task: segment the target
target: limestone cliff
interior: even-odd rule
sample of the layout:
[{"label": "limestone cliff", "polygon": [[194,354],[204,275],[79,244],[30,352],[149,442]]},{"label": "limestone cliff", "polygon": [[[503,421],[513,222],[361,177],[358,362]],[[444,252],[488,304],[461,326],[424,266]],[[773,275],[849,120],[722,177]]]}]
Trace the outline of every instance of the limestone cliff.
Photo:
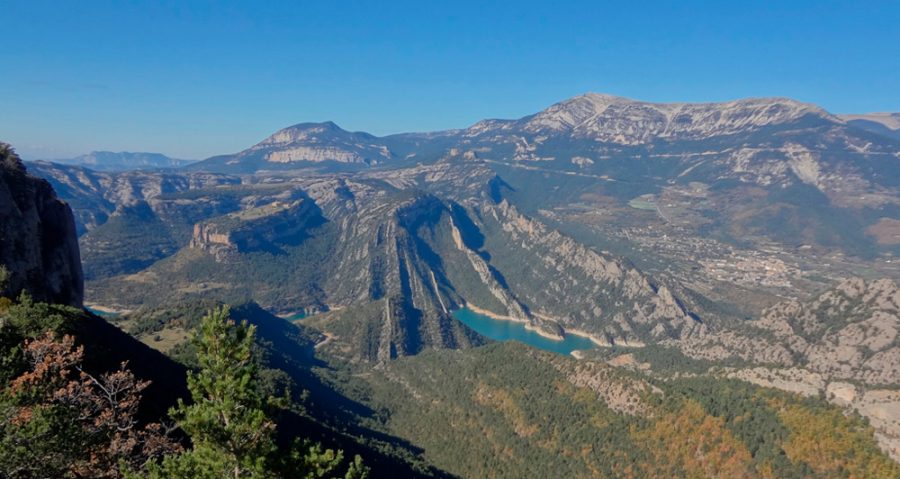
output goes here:
[{"label": "limestone cliff", "polygon": [[21,161],[9,145],[0,142],[0,265],[6,268],[8,276],[3,295],[17,295],[19,291],[26,291],[37,300],[76,306],[81,306],[83,299],[83,276],[73,216],[67,204],[57,198],[52,187],[48,182],[29,175]]}]

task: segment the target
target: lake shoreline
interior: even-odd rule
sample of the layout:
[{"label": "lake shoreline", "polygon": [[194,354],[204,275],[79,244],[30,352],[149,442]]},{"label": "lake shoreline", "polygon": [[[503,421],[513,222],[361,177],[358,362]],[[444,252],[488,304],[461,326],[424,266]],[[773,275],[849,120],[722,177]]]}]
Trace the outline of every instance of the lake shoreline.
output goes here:
[{"label": "lake shoreline", "polygon": [[524,324],[525,329],[535,333],[553,341],[564,341],[565,336],[553,335],[536,327],[526,320],[509,316],[502,315],[480,308],[469,303],[465,303],[465,307],[476,313],[486,316],[492,319],[515,322]]},{"label": "lake shoreline", "polygon": [[132,310],[124,309],[117,309],[110,307],[105,306],[94,303],[84,302],[84,308],[99,315],[105,314],[106,315],[118,315],[127,314],[133,311]]},{"label": "lake shoreline", "polygon": [[[567,336],[571,335],[586,339],[592,342],[595,347],[607,348],[614,347],[625,347],[630,348],[643,347],[646,345],[639,342],[633,343],[626,341],[619,343],[614,343],[608,340],[599,338],[596,336],[579,329],[560,326],[563,331],[563,335],[554,335],[536,327],[526,320],[507,315],[503,315],[481,308],[470,303],[464,303],[463,308],[491,319],[497,320],[514,322],[523,325],[525,330],[532,332],[547,339],[557,342],[561,342],[565,341]],[[551,321],[556,321],[551,318],[535,315],[541,319]],[[582,356],[580,355],[571,354],[576,357]]]},{"label": "lake shoreline", "polygon": [[[501,320],[512,321],[525,324],[525,328],[549,339],[562,342],[565,338],[565,334],[573,334],[590,340],[599,347],[611,347],[616,345],[606,340],[602,340],[591,334],[578,329],[561,326],[564,336],[553,335],[536,327],[527,321],[510,316],[498,314],[478,307],[467,302],[464,306],[472,311],[494,319]],[[632,346],[627,344],[621,345],[627,347]],[[550,318],[543,318],[549,320],[553,320]],[[635,344],[634,347],[639,347]]]},{"label": "lake shoreline", "polygon": [[[536,348],[560,354],[578,357],[575,352],[593,349],[607,344],[590,335],[563,329],[563,334],[558,336],[550,334],[535,327],[526,320],[496,313],[467,303],[464,307],[453,311],[453,316],[480,334],[497,341],[515,340],[529,345]],[[547,322],[553,319],[541,316],[535,316]]]}]

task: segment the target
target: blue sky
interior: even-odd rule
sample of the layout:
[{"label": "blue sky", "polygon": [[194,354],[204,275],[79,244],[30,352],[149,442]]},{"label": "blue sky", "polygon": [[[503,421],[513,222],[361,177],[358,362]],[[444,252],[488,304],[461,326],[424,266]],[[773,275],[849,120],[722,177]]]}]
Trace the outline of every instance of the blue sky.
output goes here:
[{"label": "blue sky", "polygon": [[332,120],[345,128],[380,134],[465,127],[482,118],[513,118],[533,113],[555,102],[590,90],[652,101],[716,101],[752,96],[787,96],[819,104],[834,112],[900,111],[900,1],[833,1],[509,2],[389,2],[304,2],[82,1],[0,0],[0,62],[0,140],[11,142],[26,159],[64,157],[98,149],[162,152],[176,157],[198,158],[245,149],[279,128],[298,122]]}]

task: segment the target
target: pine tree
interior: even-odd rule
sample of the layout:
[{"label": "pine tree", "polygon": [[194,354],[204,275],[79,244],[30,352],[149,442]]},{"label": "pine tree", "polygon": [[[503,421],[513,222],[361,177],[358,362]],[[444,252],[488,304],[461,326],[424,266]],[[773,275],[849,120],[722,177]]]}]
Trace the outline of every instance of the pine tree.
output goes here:
[{"label": "pine tree", "polygon": [[[279,451],[274,440],[275,424],[271,417],[279,402],[261,394],[257,367],[252,356],[256,327],[231,322],[227,307],[214,309],[202,319],[195,341],[199,370],[188,375],[188,386],[194,401],[190,404],[180,401],[170,414],[191,438],[193,448],[179,455],[167,457],[160,466],[151,467],[151,478],[220,478],[325,477],[337,469],[343,461],[343,455],[307,441],[298,441],[292,451]],[[348,467],[347,478],[365,477],[367,470],[358,458]]]}]

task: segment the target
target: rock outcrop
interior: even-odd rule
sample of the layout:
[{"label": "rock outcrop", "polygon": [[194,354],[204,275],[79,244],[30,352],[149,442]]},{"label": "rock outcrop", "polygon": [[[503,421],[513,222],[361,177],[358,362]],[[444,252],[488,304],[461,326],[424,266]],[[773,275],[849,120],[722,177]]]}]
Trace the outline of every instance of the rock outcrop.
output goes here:
[{"label": "rock outcrop", "polygon": [[802,368],[827,380],[856,381],[860,383],[875,386],[900,384],[900,288],[890,279],[866,281],[854,277],[807,301],[792,299],[777,304],[765,310],[760,319],[748,322],[745,329],[718,331],[700,338],[673,344],[692,357],[717,361],[730,358],[738,358],[749,363],[786,368],[791,367]]},{"label": "rock outcrop", "polygon": [[769,308],[755,324],[775,335],[808,368],[831,378],[855,380],[870,384],[900,384],[900,288],[890,279],[870,281],[855,278],[845,281],[809,302],[789,301]]},{"label": "rock outcrop", "polygon": [[317,207],[308,198],[285,202],[278,201],[228,214],[208,222],[195,224],[189,247],[199,249],[211,254],[221,263],[237,254],[258,251],[265,251],[271,253],[281,253],[281,246],[299,244],[304,238],[308,229],[315,227],[325,221]]},{"label": "rock outcrop", "polygon": [[81,307],[83,299],[83,275],[73,215],[67,204],[59,200],[48,182],[30,175],[21,161],[9,145],[0,143],[0,265],[7,270],[6,284],[3,290],[4,296],[16,295],[21,291],[26,291],[36,300]]}]

